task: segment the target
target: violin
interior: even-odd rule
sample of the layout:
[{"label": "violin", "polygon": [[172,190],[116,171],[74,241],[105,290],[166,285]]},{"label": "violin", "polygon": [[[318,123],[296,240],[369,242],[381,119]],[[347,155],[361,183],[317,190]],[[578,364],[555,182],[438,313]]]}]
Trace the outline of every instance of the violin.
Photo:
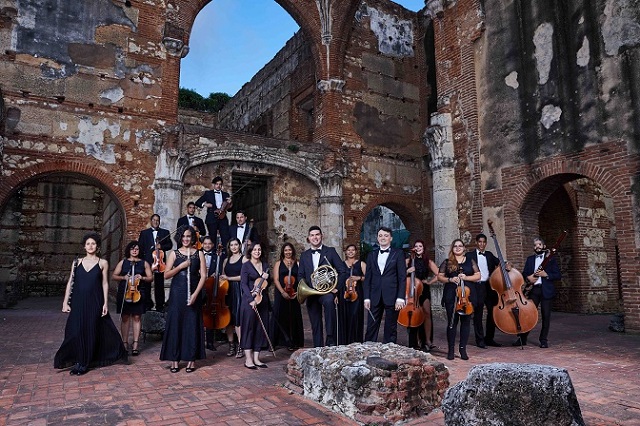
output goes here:
[{"label": "violin", "polygon": [[141,294],[138,288],[141,279],[138,277],[136,278],[134,271],[136,262],[132,262],[131,272],[127,281],[124,299],[127,302],[134,303],[139,302],[141,298]]},{"label": "violin", "polygon": [[464,281],[461,278],[456,291],[456,301],[455,312],[460,315],[469,315],[473,314],[474,310],[473,306],[469,299],[471,293],[471,289],[465,285]]},{"label": "violin", "polygon": [[356,288],[357,281],[353,276],[353,266],[350,267],[350,277],[346,280],[345,285],[344,299],[347,301],[354,302],[357,300],[358,296]]},{"label": "violin", "polygon": [[[256,302],[256,304],[260,304],[263,298],[262,291],[267,287],[268,283],[265,278],[261,275],[259,278],[255,280],[253,289],[251,290],[251,294]],[[263,273],[268,273],[269,269],[268,267]]]},{"label": "violin", "polygon": [[161,273],[165,273],[166,264],[165,266],[164,259],[165,255],[164,251],[159,248],[159,240],[160,239],[156,238],[155,244],[155,249],[152,254],[153,258],[152,271]]},{"label": "violin", "polygon": [[297,298],[296,297],[296,291],[294,287],[294,285],[296,281],[296,277],[292,276],[292,269],[290,266],[288,269],[288,275],[284,277],[284,290],[288,295],[291,299]]},{"label": "violin", "polygon": [[497,327],[505,333],[510,334],[526,333],[534,328],[538,321],[538,310],[534,303],[526,299],[521,291],[524,281],[522,274],[514,268],[506,269],[506,263],[501,252],[498,241],[492,226],[492,221],[488,219],[488,224],[491,236],[493,238],[496,251],[500,264],[500,268],[496,268],[491,274],[490,279],[491,288],[498,293],[499,301],[497,305],[493,307],[493,317]]},{"label": "violin", "polygon": [[408,328],[421,326],[425,319],[425,314],[423,309],[419,302],[419,297],[422,293],[423,289],[422,281],[415,276],[415,258],[416,254],[415,249],[411,249],[411,266],[414,270],[406,280],[406,293],[405,297],[406,303],[405,307],[400,310],[397,322],[401,325]]}]

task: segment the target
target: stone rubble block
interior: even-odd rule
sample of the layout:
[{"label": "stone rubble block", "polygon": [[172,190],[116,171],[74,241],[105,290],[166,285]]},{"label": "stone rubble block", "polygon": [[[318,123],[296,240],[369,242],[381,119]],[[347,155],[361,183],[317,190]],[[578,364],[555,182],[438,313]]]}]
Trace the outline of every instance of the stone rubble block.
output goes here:
[{"label": "stone rubble block", "polygon": [[576,394],[567,370],[546,365],[506,363],[494,363],[474,366],[469,372],[466,379],[450,388],[446,393],[442,405],[446,425],[543,426],[580,426],[584,424]]},{"label": "stone rubble block", "polygon": [[449,373],[445,365],[429,354],[399,345],[367,342],[347,345],[297,350],[291,357],[287,366],[288,388],[309,398],[333,410],[364,424],[389,425],[428,414],[440,405],[445,391],[449,385]]}]

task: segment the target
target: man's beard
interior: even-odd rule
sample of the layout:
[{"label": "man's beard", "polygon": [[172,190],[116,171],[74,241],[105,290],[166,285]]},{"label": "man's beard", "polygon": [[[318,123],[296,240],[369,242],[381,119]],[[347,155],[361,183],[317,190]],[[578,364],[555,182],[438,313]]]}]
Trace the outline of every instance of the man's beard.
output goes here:
[{"label": "man's beard", "polygon": [[542,254],[546,251],[543,249],[534,249],[534,252],[538,255]]}]

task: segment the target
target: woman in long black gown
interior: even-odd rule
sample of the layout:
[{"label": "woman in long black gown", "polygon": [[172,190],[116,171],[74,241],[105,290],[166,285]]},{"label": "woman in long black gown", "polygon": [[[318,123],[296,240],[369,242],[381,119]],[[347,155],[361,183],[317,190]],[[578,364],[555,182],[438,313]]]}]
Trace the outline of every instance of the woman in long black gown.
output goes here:
[{"label": "woman in long black gown", "polygon": [[[345,300],[345,291],[339,291],[339,299],[341,315],[340,321],[341,323],[342,335],[339,342],[341,344],[348,344],[356,342],[363,342],[364,318],[364,296],[363,283],[367,264],[358,259],[357,247],[353,244],[349,244],[345,250],[345,264],[346,268],[349,272],[349,280],[353,280],[356,297],[355,300]],[[348,283],[344,283],[346,288]]]},{"label": "woman in long black gown", "polygon": [[[274,294],[273,319],[274,323],[272,325],[273,335],[272,342],[275,348],[281,343],[288,345],[289,352],[304,346],[304,334],[301,307],[297,300],[298,270],[298,265],[295,248],[291,243],[286,243],[281,247],[280,260],[274,264],[273,279],[275,290]],[[288,281],[289,287],[286,286]]]},{"label": "woman in long black gown", "polygon": [[251,249],[247,254],[250,260],[242,264],[240,288],[242,293],[240,305],[240,317],[242,333],[240,344],[245,353],[245,367],[250,369],[265,368],[268,366],[259,360],[260,350],[267,345],[267,339],[260,323],[260,318],[266,326],[268,319],[268,296],[266,290],[263,293],[261,303],[257,303],[252,292],[256,281],[260,278],[264,279],[263,284],[267,283],[269,275],[267,272],[268,267],[267,263],[261,260],[262,253],[261,244],[254,244]]},{"label": "woman in long black gown", "polygon": [[239,344],[234,345],[234,330],[237,336],[237,341],[240,342],[241,332],[239,313],[239,307],[241,298],[240,285],[240,277],[242,265],[245,260],[241,252],[241,243],[239,239],[235,238],[231,238],[227,244],[227,256],[224,261],[222,268],[221,280],[228,280],[229,287],[225,301],[231,312],[231,319],[229,324],[226,328],[226,333],[229,344],[229,349],[226,356],[236,356],[236,358],[243,358],[244,352]]},{"label": "woman in long black gown", "polygon": [[140,250],[138,241],[132,241],[125,247],[124,258],[117,265],[111,277],[119,282],[116,299],[116,312],[121,314],[121,335],[126,349],[128,349],[128,336],[133,322],[133,342],[131,355],[135,356],[139,355],[138,343],[141,330],[141,315],[146,312],[144,287],[141,283],[137,286],[140,296],[138,301],[125,301],[125,293],[127,289],[127,285],[132,276],[134,280],[152,282],[153,278],[150,265],[145,260],[140,258]]},{"label": "woman in long black gown", "polygon": [[101,241],[99,235],[95,233],[89,233],[83,239],[83,243],[86,254],[84,258],[74,261],[71,271],[71,275],[67,285],[61,312],[70,313],[65,328],[65,338],[54,359],[54,367],[60,369],[73,366],[69,374],[80,375],[87,373],[89,367],[109,365],[119,360],[127,360],[127,353],[120,335],[108,312],[108,262],[97,255]]},{"label": "woman in long black gown", "polygon": [[[416,240],[413,249],[415,253],[415,258],[414,260],[415,268],[411,266],[411,259],[407,258],[407,274],[415,273],[415,277],[419,279],[423,285],[423,289],[422,293],[419,297],[419,302],[423,309],[425,319],[421,327],[413,328],[409,328],[409,347],[418,348],[426,352],[430,352],[435,347],[433,344],[433,328],[430,285],[437,282],[438,268],[434,262],[427,255],[424,241],[420,240]],[[434,275],[432,279],[427,279],[430,270]]]},{"label": "woman in long black gown", "polygon": [[478,281],[481,275],[476,263],[472,258],[465,255],[465,246],[462,240],[456,238],[452,243],[448,258],[444,260],[440,266],[437,280],[444,283],[442,301],[442,305],[445,307],[447,315],[447,330],[448,352],[447,359],[454,360],[454,349],[458,322],[460,322],[460,335],[459,348],[461,360],[469,360],[466,350],[470,329],[471,315],[462,315],[455,312],[456,298],[456,291],[461,282],[465,282],[465,286],[469,286],[469,284]]},{"label": "woman in long black gown", "polygon": [[175,238],[179,248],[169,254],[166,265],[165,278],[172,278],[166,318],[166,322],[160,356],[160,360],[172,360],[170,370],[173,374],[179,371],[179,362],[184,359],[188,362],[185,372],[190,373],[195,371],[195,360],[206,358],[205,349],[204,327],[202,315],[202,308],[201,291],[207,276],[204,255],[201,251],[192,249],[196,239],[194,229],[190,227],[184,227],[177,232]]}]

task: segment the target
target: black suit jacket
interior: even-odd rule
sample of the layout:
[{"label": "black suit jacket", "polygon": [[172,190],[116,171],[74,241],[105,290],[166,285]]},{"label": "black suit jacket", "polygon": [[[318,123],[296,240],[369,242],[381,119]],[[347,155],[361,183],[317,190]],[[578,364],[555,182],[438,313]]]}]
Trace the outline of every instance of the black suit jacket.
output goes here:
[{"label": "black suit jacket", "polygon": [[[487,277],[487,281],[488,281],[492,273],[500,264],[499,260],[491,251],[485,250],[486,259],[489,272],[489,277]],[[476,265],[479,265],[478,260],[478,254],[476,249],[473,250],[467,253],[467,257],[468,256],[475,261]]]},{"label": "black suit jacket", "polygon": [[[214,223],[218,219],[215,214],[215,210],[221,206],[216,205],[215,194],[214,190],[207,190],[199,199],[195,201],[196,207],[203,208],[205,202],[212,203],[214,207],[207,209],[207,215],[206,213],[205,223]],[[222,198],[223,202],[230,197],[229,193],[222,191]]]},{"label": "black suit jacket", "polygon": [[[549,262],[544,269],[548,276],[547,278],[543,277],[542,280],[542,294],[544,299],[552,299],[556,294],[554,282],[562,279],[560,269],[554,256]],[[527,258],[522,273],[526,282],[527,278],[526,277],[534,273],[535,269],[535,261],[536,255],[532,255]]]},{"label": "black suit jacket", "polygon": [[405,299],[406,294],[406,266],[404,253],[401,249],[391,248],[383,273],[381,272],[378,263],[379,249],[368,254],[366,263],[367,265],[363,286],[364,292],[364,298],[371,300],[371,306],[377,306],[381,299],[386,306],[395,305],[396,299]]},{"label": "black suit jacket", "polygon": [[[153,238],[153,232],[152,228],[148,228],[140,232],[138,240],[140,251],[140,256],[146,260],[151,266],[153,263],[153,253],[155,249],[155,242]],[[170,237],[170,232],[167,230],[159,227],[157,237],[160,241],[161,249],[166,252],[171,250],[173,247],[173,243]],[[165,261],[166,261],[168,253],[165,254]]]},{"label": "black suit jacket", "polygon": [[[337,288],[340,290],[344,290],[344,283],[348,274],[346,267],[344,263],[334,248],[323,245],[321,248],[319,266],[329,263],[338,273],[338,284]],[[312,254],[312,250],[308,249],[303,252],[300,257],[299,264],[298,275],[299,279],[304,279],[307,284],[312,288],[311,275],[314,270]]]},{"label": "black suit jacket", "polygon": [[[241,244],[242,243],[247,240],[250,240],[253,244],[261,242],[260,241],[259,235],[254,225],[249,231],[249,224],[245,222],[244,229],[244,236],[241,240]],[[236,238],[238,226],[239,225],[235,224],[229,227],[229,232],[230,238]]]},{"label": "black suit jacket", "polygon": [[[202,236],[206,235],[207,231],[205,227],[204,221],[200,218],[196,216],[194,216],[194,220],[193,220],[195,227],[196,225],[201,236]],[[187,216],[186,215],[180,218],[179,217],[177,224],[177,228],[180,228],[182,226],[188,226],[189,224]]]}]

